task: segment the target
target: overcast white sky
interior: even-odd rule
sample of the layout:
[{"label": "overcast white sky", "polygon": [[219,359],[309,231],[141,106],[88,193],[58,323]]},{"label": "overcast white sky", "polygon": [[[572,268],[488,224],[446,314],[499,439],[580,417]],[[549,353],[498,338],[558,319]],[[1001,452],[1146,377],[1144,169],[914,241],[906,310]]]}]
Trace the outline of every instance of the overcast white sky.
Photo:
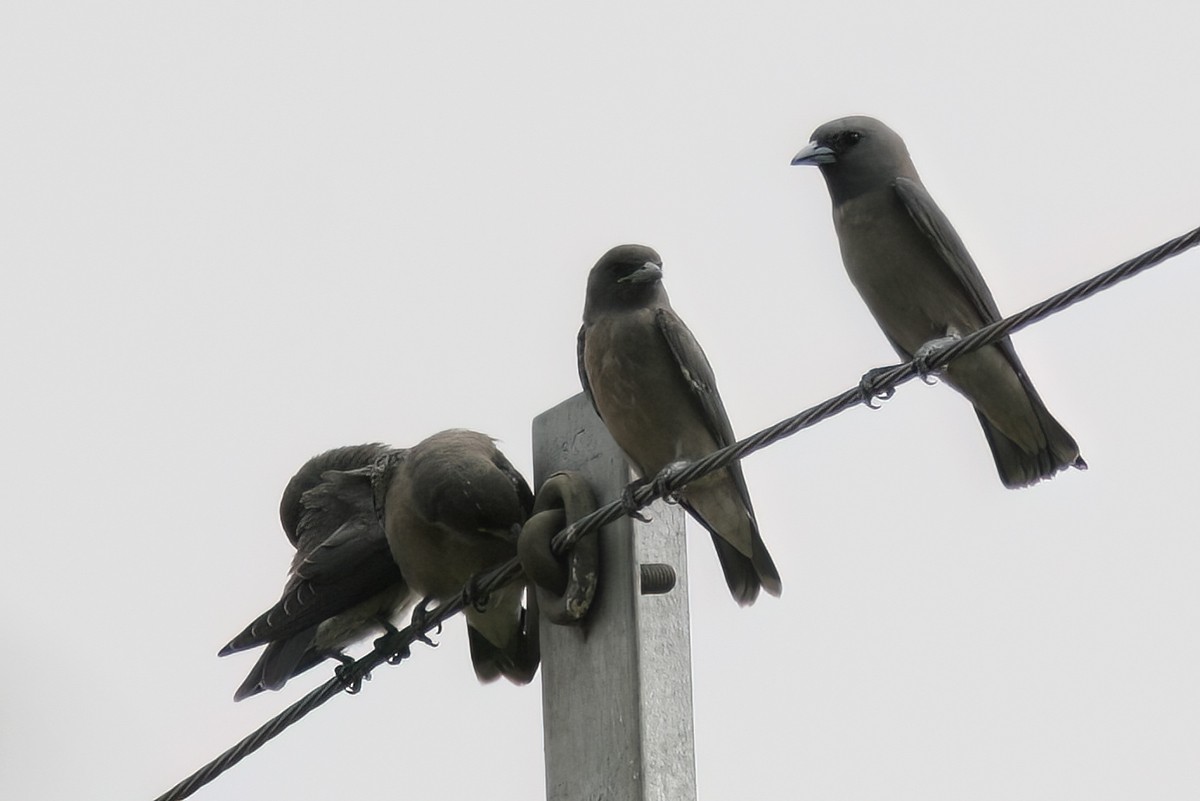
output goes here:
[{"label": "overcast white sky", "polygon": [[[1196,3],[917,2],[711,4],[393,3],[7,3],[0,10],[0,343],[4,386],[0,433],[5,555],[0,594],[0,797],[146,799],[157,796],[324,679],[324,669],[238,705],[230,697],[255,657],[215,658],[216,650],[278,596],[291,552],[275,516],[281,488],[305,458],[331,447],[380,439],[402,447],[451,425],[487,431],[529,475],[531,417],[578,391],[574,350],[587,270],[608,246],[640,241],[661,251],[673,302],[710,354],[736,431],[744,436],[844,389],[894,356],[842,272],[820,174],[787,163],[818,123],[853,112],[876,115],[903,134],[928,187],[972,250],[1002,309],[1009,313],[1200,224],[1200,127]],[[691,586],[698,782],[701,798],[940,799],[1193,799],[1200,792],[1200,528],[1196,524],[1195,302],[1200,293],[1200,254],[1193,252],[1015,337],[1017,348],[1046,403],[1077,439],[1091,467],[1023,492],[1003,490],[970,406],[945,386],[907,385],[881,412],[858,409],[748,459],[745,467],[764,536],[784,577],[785,595],[742,610],[730,600],[705,535],[692,531]],[[457,620],[437,648],[377,674],[360,696],[337,698],[196,796],[207,799],[370,797],[532,799],[543,795],[539,686],[477,685]]]}]

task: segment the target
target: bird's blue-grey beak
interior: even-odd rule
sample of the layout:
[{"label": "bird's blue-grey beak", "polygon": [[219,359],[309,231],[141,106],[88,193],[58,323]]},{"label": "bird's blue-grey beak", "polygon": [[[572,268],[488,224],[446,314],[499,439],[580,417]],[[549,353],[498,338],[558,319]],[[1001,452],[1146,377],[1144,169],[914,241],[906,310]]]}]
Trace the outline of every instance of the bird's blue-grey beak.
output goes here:
[{"label": "bird's blue-grey beak", "polygon": [[834,151],[830,148],[814,141],[809,143],[797,153],[791,161],[791,165],[820,165],[833,163],[837,161]]},{"label": "bird's blue-grey beak", "polygon": [[618,283],[633,283],[637,284],[653,282],[661,279],[663,274],[660,266],[651,262],[647,262],[641,268],[626,276],[618,279]]}]

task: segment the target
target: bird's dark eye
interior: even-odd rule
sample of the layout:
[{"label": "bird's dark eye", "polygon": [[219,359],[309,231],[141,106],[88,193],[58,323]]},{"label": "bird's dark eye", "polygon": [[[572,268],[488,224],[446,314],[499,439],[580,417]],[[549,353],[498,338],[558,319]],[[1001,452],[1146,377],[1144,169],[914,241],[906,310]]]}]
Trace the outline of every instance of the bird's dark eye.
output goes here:
[{"label": "bird's dark eye", "polygon": [[846,145],[853,145],[860,141],[862,134],[856,131],[850,131],[845,134],[843,138]]}]

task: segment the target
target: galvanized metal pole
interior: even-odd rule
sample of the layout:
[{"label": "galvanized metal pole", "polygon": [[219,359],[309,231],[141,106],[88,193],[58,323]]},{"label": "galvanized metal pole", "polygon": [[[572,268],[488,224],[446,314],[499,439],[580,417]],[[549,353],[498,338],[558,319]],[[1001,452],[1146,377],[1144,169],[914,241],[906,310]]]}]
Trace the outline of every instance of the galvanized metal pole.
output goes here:
[{"label": "galvanized metal pole", "polygon": [[[658,501],[645,511],[649,524],[623,518],[601,529],[600,584],[585,625],[570,628],[541,621],[541,635],[544,735],[548,801],[687,801],[696,797],[684,515],[678,507]],[[630,467],[582,393],[539,415],[533,422],[534,470],[538,486],[553,472],[569,469],[582,473],[601,503],[616,498],[631,479]],[[666,564],[677,574],[674,587],[662,594],[643,594],[641,578],[643,564]]]}]

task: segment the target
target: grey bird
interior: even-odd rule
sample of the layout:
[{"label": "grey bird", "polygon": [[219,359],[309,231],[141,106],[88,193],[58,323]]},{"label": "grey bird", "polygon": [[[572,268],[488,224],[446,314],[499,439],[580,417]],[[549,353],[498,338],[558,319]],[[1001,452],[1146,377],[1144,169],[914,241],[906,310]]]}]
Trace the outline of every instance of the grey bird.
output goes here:
[{"label": "grey bird", "polygon": [[[810,142],[793,157],[792,165],[817,165],[825,179],[832,203],[834,224],[847,274],[894,348],[905,361],[927,355],[1001,317],[993,296],[954,228],[923,186],[902,139],[886,125],[870,117],[856,116],[831,121],[814,130]],[[945,368],[944,379],[973,404],[1005,487],[1023,487],[1050,477],[1069,466],[1087,469],[1074,438],[1050,415],[1026,373],[1009,338],[956,359]]]},{"label": "grey bird", "polygon": [[[533,505],[533,495],[525,480],[487,435],[461,428],[436,433],[413,447],[400,459],[386,490],[384,505],[385,532],[394,558],[407,584],[423,597],[418,616],[428,603],[460,596],[476,574],[517,556],[517,537]],[[521,685],[531,680],[538,665],[537,619],[532,600],[528,614],[521,607],[526,585],[517,582],[492,593],[486,599],[474,598],[465,610],[473,666],[480,681],[487,682],[502,676]]]},{"label": "grey bird", "polygon": [[[613,437],[643,479],[653,479],[662,469],[703,457],[736,441],[710,365],[696,338],[672,308],[662,281],[662,260],[653,249],[639,245],[622,245],[609,250],[589,273],[583,319],[577,342],[579,376],[585,393]],[[753,604],[761,588],[778,597],[782,588],[779,574],[761,538],[741,466],[737,462],[689,484],[678,496],[685,509],[709,531],[731,593],[740,605]]]},{"label": "grey bird", "polygon": [[289,679],[332,657],[347,662],[342,650],[370,634],[382,632],[415,600],[391,555],[374,500],[371,471],[404,453],[378,443],[334,449],[310,459],[287,484],[280,503],[280,521],[296,552],[282,598],[219,651],[220,657],[264,644],[266,648],[234,696],[238,701],[263,691],[280,689]]}]

